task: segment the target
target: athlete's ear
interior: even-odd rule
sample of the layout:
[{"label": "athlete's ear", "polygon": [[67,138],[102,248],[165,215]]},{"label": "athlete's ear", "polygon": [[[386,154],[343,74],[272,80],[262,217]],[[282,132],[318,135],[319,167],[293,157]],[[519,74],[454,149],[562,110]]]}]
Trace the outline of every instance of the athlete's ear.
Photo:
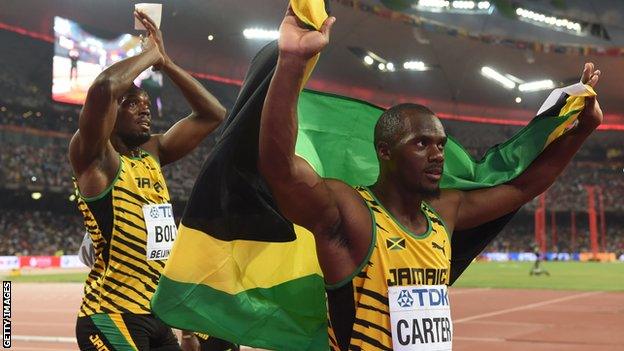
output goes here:
[{"label": "athlete's ear", "polygon": [[391,156],[391,151],[390,147],[387,142],[383,141],[381,141],[377,143],[376,148],[377,156],[379,160],[386,160],[386,161],[390,160]]}]

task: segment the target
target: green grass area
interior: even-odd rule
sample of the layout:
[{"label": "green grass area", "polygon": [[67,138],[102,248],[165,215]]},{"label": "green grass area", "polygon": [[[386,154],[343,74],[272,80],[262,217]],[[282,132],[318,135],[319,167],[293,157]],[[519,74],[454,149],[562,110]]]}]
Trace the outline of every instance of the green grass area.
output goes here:
[{"label": "green grass area", "polygon": [[[568,290],[575,290],[624,291],[624,263],[561,262],[543,262],[541,266],[549,272],[551,276],[529,276],[529,272],[533,264],[532,262],[474,262],[463,274],[454,285],[454,287],[498,288],[541,289]],[[2,276],[0,279],[18,282],[74,282],[83,283],[86,278],[87,272],[77,273],[41,274],[32,274],[17,276]]]},{"label": "green grass area", "polygon": [[9,280],[15,282],[26,282],[31,283],[48,282],[52,282],[75,283],[73,282],[83,283],[85,280],[88,273],[86,272],[82,272],[78,273],[70,273],[48,274],[27,274],[16,276],[1,276],[0,279],[5,280]]},{"label": "green grass area", "polygon": [[565,262],[542,262],[541,267],[549,272],[550,276],[543,275],[530,277],[529,272],[533,264],[532,262],[475,262],[467,269],[454,285],[454,287],[503,288],[536,289],[600,291],[624,291],[624,263]]}]

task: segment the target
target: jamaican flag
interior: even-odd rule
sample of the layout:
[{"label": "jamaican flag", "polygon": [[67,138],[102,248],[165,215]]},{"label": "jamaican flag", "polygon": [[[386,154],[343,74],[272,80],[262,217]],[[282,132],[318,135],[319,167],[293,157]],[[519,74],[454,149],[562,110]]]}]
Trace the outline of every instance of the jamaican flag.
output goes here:
[{"label": "jamaican flag", "polygon": [[[282,217],[268,188],[257,169],[259,121],[263,103],[277,60],[277,46],[275,42],[263,48],[252,61],[237,100],[224,125],[220,140],[206,160],[195,184],[183,216],[175,244],[152,301],[152,311],[170,326],[201,332],[244,345],[281,350],[328,350],[328,345],[324,283],[316,257],[312,235]],[[298,107],[299,129],[296,153],[308,161],[321,176],[341,179],[352,185],[371,185],[377,178],[378,166],[373,143],[374,126],[383,109],[362,101],[314,91],[302,91]],[[475,160],[451,137],[445,149],[445,165],[441,187],[467,190],[488,187],[506,182],[519,175],[546,146],[564,132],[576,119],[584,104],[584,96],[595,95],[591,89],[578,85],[555,91],[530,124],[505,143],[491,148],[481,160]],[[451,283],[455,281],[467,266],[500,231],[513,215],[513,213],[471,230],[454,232],[452,238]],[[325,12],[311,20],[323,1],[291,1],[298,17],[318,28],[326,16]]]}]

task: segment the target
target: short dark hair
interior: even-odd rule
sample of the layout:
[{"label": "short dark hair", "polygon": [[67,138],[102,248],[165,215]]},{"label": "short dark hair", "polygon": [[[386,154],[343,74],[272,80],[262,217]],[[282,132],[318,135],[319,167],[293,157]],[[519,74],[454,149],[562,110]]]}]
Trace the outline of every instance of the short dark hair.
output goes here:
[{"label": "short dark hair", "polygon": [[147,93],[145,90],[138,86],[134,84],[130,84],[132,85],[125,91],[123,95],[126,96],[126,95],[130,95],[147,94]]},{"label": "short dark hair", "polygon": [[434,116],[435,114],[428,108],[422,105],[413,103],[401,103],[390,108],[383,112],[376,124],[374,134],[374,144],[376,149],[379,142],[385,142],[389,145],[394,145],[402,136],[405,130],[405,117],[408,112],[412,112],[421,115],[427,115]]},{"label": "short dark hair", "polygon": [[138,86],[134,84],[133,84],[118,98],[118,103],[122,103],[123,102],[125,97],[129,95],[134,95],[145,94],[149,96],[149,95],[145,90]]}]

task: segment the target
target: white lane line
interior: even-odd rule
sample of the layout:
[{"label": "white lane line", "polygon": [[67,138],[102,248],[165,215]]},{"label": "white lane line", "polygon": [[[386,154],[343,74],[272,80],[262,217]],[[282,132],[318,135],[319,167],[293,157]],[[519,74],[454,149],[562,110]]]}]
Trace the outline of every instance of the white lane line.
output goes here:
[{"label": "white lane line", "polygon": [[[24,347],[12,345],[10,350],[19,351],[66,351],[69,349],[65,348],[56,348],[52,347],[52,348],[48,347],[38,346],[33,348],[33,346],[28,344],[28,348]],[[76,344],[76,349],[74,350],[77,350],[77,346]]]},{"label": "white lane line", "polygon": [[450,290],[450,295],[453,296],[462,294],[478,292],[487,291],[491,290],[491,288],[465,288],[461,290],[457,291],[455,291],[452,287]]},{"label": "white lane line", "polygon": [[488,342],[503,342],[507,341],[506,339],[502,338],[495,338],[477,337],[453,337],[453,340],[465,341],[469,341]]},{"label": "white lane line", "polygon": [[60,322],[24,322],[17,320],[17,322],[14,318],[13,322],[16,325],[23,326],[21,325],[32,326],[52,326],[50,325],[57,326],[75,326],[76,323]]},{"label": "white lane line", "polygon": [[11,339],[15,341],[34,342],[44,342],[67,343],[72,343],[76,344],[77,342],[76,337],[67,337],[45,336],[21,335],[13,335]]},{"label": "white lane line", "polygon": [[[44,336],[20,335],[13,335],[12,338],[13,341],[32,342],[41,342],[64,343],[70,343],[77,344],[77,341],[75,337],[66,337]],[[262,350],[258,349],[243,346],[242,345],[241,350]],[[54,349],[49,349],[52,350]]]},{"label": "white lane line", "polygon": [[595,291],[591,292],[587,292],[549,300],[531,304],[524,305],[512,308],[505,309],[463,318],[454,320],[453,322],[454,324],[461,323],[483,318],[495,316],[507,313],[529,309],[543,306],[556,303],[579,298],[595,295],[603,293],[602,291]]},{"label": "white lane line", "polygon": [[72,315],[70,314],[76,315],[78,309],[47,309],[29,308],[25,309],[23,308],[19,308],[19,312],[24,313],[30,313],[35,314],[44,313],[65,314]]}]

